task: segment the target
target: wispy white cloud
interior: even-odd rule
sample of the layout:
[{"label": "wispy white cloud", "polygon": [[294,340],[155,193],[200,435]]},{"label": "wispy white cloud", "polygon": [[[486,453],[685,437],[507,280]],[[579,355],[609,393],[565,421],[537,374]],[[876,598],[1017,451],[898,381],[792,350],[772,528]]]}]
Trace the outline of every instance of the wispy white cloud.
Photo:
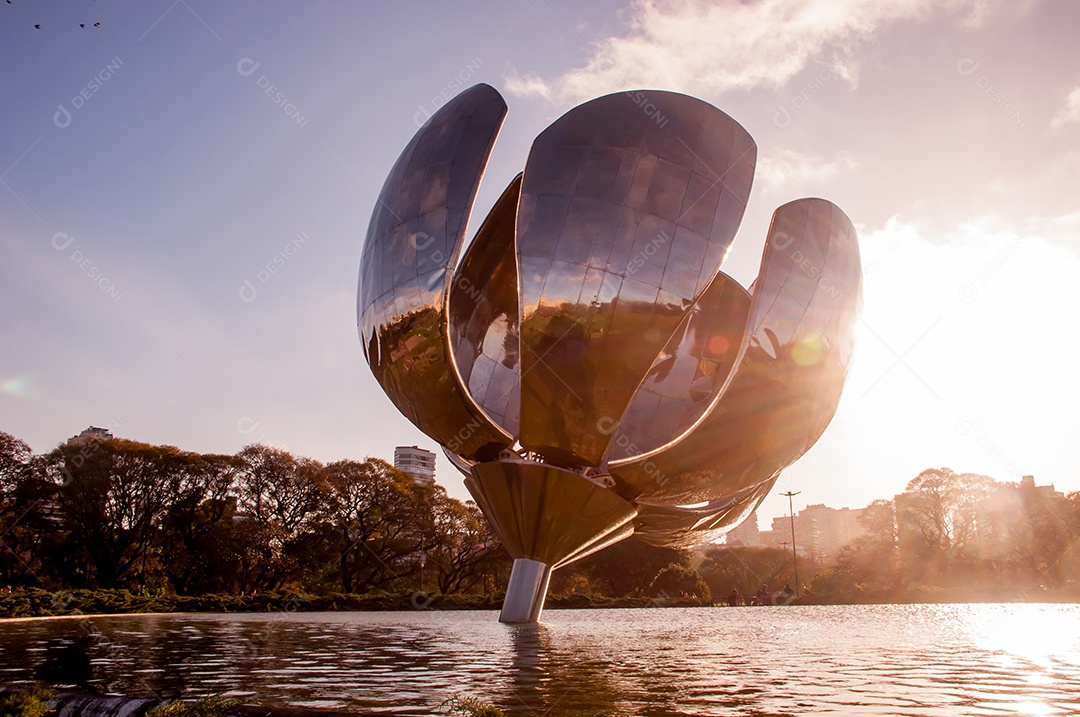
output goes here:
[{"label": "wispy white cloud", "polygon": [[1048,225],[1054,229],[1064,229],[1075,230],[1080,229],[1080,211],[1058,217],[1054,217],[1048,221]]},{"label": "wispy white cloud", "polygon": [[1067,94],[1062,108],[1052,121],[1052,126],[1057,127],[1067,123],[1080,122],[1080,87],[1075,87]]},{"label": "wispy white cloud", "polygon": [[513,67],[509,67],[505,75],[506,90],[512,94],[525,97],[532,96],[540,97],[544,99],[551,99],[551,86],[536,75],[520,75]]},{"label": "wispy white cloud", "polygon": [[988,12],[986,0],[762,0],[755,2],[695,0],[634,0],[628,28],[624,35],[607,37],[596,43],[584,65],[551,80],[509,69],[504,79],[510,93],[565,102],[576,101],[616,90],[639,87],[692,91],[695,95],[714,96],[729,90],[783,85],[815,59],[834,67],[838,74],[854,85],[859,74],[854,52],[885,25],[900,21],[923,21],[938,11],[965,11],[968,23],[982,22]]},{"label": "wispy white cloud", "polygon": [[759,157],[756,169],[756,180],[767,189],[796,187],[804,182],[811,181],[817,186],[824,180],[855,168],[859,165],[849,153],[842,152],[830,160],[791,149],[780,149]]}]

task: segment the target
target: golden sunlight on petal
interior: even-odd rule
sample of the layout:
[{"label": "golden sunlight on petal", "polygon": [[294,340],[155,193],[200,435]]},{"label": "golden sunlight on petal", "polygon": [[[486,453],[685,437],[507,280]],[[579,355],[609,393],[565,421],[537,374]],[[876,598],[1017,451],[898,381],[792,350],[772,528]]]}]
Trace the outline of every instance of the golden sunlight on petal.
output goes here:
[{"label": "golden sunlight on petal", "polygon": [[714,356],[720,356],[726,353],[730,346],[730,342],[728,338],[722,335],[714,335],[708,339],[707,346],[708,352]]},{"label": "golden sunlight on petal", "polygon": [[791,349],[792,360],[799,366],[811,366],[816,364],[820,361],[822,352],[822,343],[820,337],[809,337],[800,340],[793,345]]}]

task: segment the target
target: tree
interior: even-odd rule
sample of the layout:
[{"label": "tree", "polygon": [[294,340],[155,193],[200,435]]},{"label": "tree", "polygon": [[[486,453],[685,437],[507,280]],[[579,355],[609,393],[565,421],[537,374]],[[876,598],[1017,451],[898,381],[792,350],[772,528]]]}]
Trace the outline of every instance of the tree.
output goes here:
[{"label": "tree", "polygon": [[312,459],[295,457],[285,450],[262,445],[248,445],[237,456],[239,463],[235,484],[238,495],[239,519],[253,521],[253,527],[244,531],[247,544],[253,548],[244,557],[244,589],[279,588],[290,578],[298,579],[308,564],[299,548],[308,543],[306,533],[315,531],[326,493],[322,464]]},{"label": "tree", "polygon": [[1073,518],[1071,501],[1068,497],[1041,492],[1032,485],[1025,486],[1021,485],[1014,490],[1019,499],[1021,518],[1015,531],[1017,539],[1012,542],[1017,561],[1026,568],[1026,586],[1035,589],[1061,586],[1065,583],[1065,558],[1077,541],[1077,524]]},{"label": "tree", "polygon": [[9,495],[28,475],[31,467],[33,455],[29,446],[21,440],[5,432],[0,431],[0,497]]},{"label": "tree", "polygon": [[45,507],[51,493],[49,486],[40,479],[39,463],[35,459],[29,446],[18,438],[0,431],[0,585],[23,585],[35,582],[42,571],[40,547],[45,543],[51,532],[46,524]]},{"label": "tree", "polygon": [[255,444],[247,446],[236,456],[240,461],[237,483],[241,509],[261,524],[276,524],[286,533],[293,533],[301,529],[316,516],[321,502],[321,464],[309,458],[296,458],[287,451],[269,446]]},{"label": "tree", "polygon": [[980,504],[998,484],[989,477],[970,473],[958,474],[948,468],[925,470],[909,482],[906,492],[896,498],[896,514],[899,541],[909,579],[927,583],[940,582],[944,577],[956,580],[961,577],[959,567],[970,568],[977,551],[968,551],[975,537]]},{"label": "tree", "polygon": [[862,535],[841,548],[835,558],[832,566],[815,576],[811,584],[811,592],[820,598],[838,602],[889,601],[901,597],[902,579],[900,570],[894,502],[886,500],[876,500],[865,508],[859,519],[864,531]]},{"label": "tree", "polygon": [[434,543],[428,551],[428,562],[434,569],[439,590],[443,594],[465,592],[489,578],[498,570],[509,566],[510,560],[479,508],[474,502],[462,503],[441,493],[436,499],[434,515]]},{"label": "tree", "polygon": [[[720,597],[729,595],[736,588],[744,598],[753,595],[764,585],[774,590],[783,583],[789,583],[793,580],[794,566],[790,550],[773,548],[714,546],[706,551],[704,559],[699,567],[699,571],[708,584],[713,595]],[[799,563],[808,574],[813,574],[814,568],[803,556]]]},{"label": "tree", "polygon": [[236,457],[223,455],[201,455],[192,457],[176,477],[176,484],[170,487],[174,497],[164,517],[161,537],[164,569],[175,590],[181,594],[189,594],[194,591],[213,592],[230,589],[238,585],[238,535],[231,529],[238,502],[233,492],[234,483],[243,463]]},{"label": "tree", "polygon": [[67,441],[48,455],[48,472],[58,487],[58,502],[66,532],[65,541],[69,558],[64,569],[73,584],[111,588],[120,587],[138,564],[145,558],[173,495],[170,488],[176,485],[184,465],[191,457],[170,446],[156,446],[119,439]]},{"label": "tree", "polygon": [[706,582],[696,570],[681,564],[673,563],[662,569],[653,580],[649,587],[648,593],[654,597],[670,597],[693,596],[703,603],[711,604],[711,592]]},{"label": "tree", "polygon": [[1061,557],[1060,564],[1061,581],[1065,584],[1080,585],[1080,492],[1073,492],[1065,495],[1064,499],[1058,503],[1059,512],[1058,514],[1069,532],[1065,549]]},{"label": "tree", "polygon": [[424,485],[379,459],[369,458],[363,462],[339,461],[327,466],[324,475],[329,490],[326,508],[328,518],[338,534],[338,552],[337,565],[343,591],[348,592],[383,589],[419,570],[419,556],[432,532],[435,486]]},{"label": "tree", "polygon": [[633,594],[644,594],[658,573],[667,566],[674,564],[690,567],[689,553],[683,550],[650,546],[632,537],[614,544],[565,568],[587,577],[596,592],[613,597],[621,597]]}]

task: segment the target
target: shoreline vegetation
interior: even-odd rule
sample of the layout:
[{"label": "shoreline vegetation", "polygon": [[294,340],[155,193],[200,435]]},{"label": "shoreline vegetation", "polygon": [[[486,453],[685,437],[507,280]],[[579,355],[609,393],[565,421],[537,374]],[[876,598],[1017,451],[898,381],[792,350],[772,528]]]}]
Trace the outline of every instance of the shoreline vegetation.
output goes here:
[{"label": "shoreline vegetation", "polygon": [[[371,717],[372,713],[338,709],[315,709],[299,707],[247,704],[237,699],[218,694],[194,699],[151,699],[80,689],[40,681],[32,683],[0,685],[0,717],[48,717],[55,715],[101,714],[140,717]],[[506,713],[495,705],[470,695],[452,693],[439,705],[437,714],[447,717],[505,717]],[[560,713],[568,717],[606,717],[610,713],[599,711],[573,711]]]},{"label": "shoreline vegetation", "polygon": [[[447,610],[499,610],[504,595],[391,593],[309,595],[284,591],[248,595],[214,594],[194,596],[133,593],[127,590],[75,590],[57,593],[31,588],[0,595],[0,620],[117,615],[203,613],[210,614],[376,611]],[[765,606],[902,604],[1028,603],[1080,603],[1080,589],[1048,590],[1033,594],[1025,591],[997,592],[968,588],[940,589],[918,588],[904,599],[876,599],[872,596],[845,602],[820,600],[814,595],[793,599],[778,591]],[[616,598],[599,595],[565,594],[549,596],[545,609],[624,609],[668,607],[730,607],[724,603],[711,603],[693,596],[667,597],[628,596]]]},{"label": "shoreline vegetation", "polygon": [[[470,610],[499,610],[504,595],[463,594],[387,593],[309,595],[285,591],[260,593],[252,595],[215,594],[192,596],[139,594],[124,590],[75,590],[57,593],[31,588],[0,595],[0,619],[137,614],[202,613],[267,613],[362,611]],[[572,594],[549,596],[546,608],[554,609],[677,607],[701,607],[710,605],[695,597],[612,597]]]},{"label": "shoreline vegetation", "polygon": [[[126,715],[133,717],[370,717],[372,713],[338,709],[333,710],[286,706],[247,704],[237,699],[218,694],[194,699],[169,699],[138,697],[107,693],[38,681],[33,683],[0,685],[0,717],[50,717],[56,715]],[[439,714],[448,717],[505,717],[505,712],[496,706],[475,697],[453,693],[438,706]],[[605,712],[573,712],[567,717],[607,717]]]},{"label": "shoreline vegetation", "polygon": [[[452,498],[438,483],[417,480],[376,458],[325,463],[257,443],[233,455],[202,454],[116,438],[106,429],[92,427],[44,454],[35,455],[26,443],[0,430],[0,617],[157,612],[276,612],[342,610],[499,609],[513,562],[475,503]],[[631,537],[553,572],[547,608],[625,608],[669,606],[826,604],[980,602],[1077,602],[1080,592],[1080,492],[1062,493],[1029,479],[1007,484],[985,476],[931,467],[911,480],[903,493],[858,510],[859,528],[838,548],[801,517],[793,530],[798,541],[797,565],[791,547],[730,544],[701,546],[692,550],[650,546]]]}]

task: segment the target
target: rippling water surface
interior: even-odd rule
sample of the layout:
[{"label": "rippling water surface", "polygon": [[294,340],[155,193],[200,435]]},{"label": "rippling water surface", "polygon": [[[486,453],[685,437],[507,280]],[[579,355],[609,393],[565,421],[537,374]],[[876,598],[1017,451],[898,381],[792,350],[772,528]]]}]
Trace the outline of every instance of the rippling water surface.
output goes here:
[{"label": "rippling water surface", "polygon": [[1080,715],[1080,605],[905,605],[611,610],[548,610],[540,627],[505,627],[494,612],[321,613],[133,616],[0,622],[0,683],[40,678],[97,684],[117,693],[188,697],[223,692],[253,702],[410,715],[437,714],[439,704],[452,692],[476,696],[517,714],[563,714],[580,709],[622,715]]}]

